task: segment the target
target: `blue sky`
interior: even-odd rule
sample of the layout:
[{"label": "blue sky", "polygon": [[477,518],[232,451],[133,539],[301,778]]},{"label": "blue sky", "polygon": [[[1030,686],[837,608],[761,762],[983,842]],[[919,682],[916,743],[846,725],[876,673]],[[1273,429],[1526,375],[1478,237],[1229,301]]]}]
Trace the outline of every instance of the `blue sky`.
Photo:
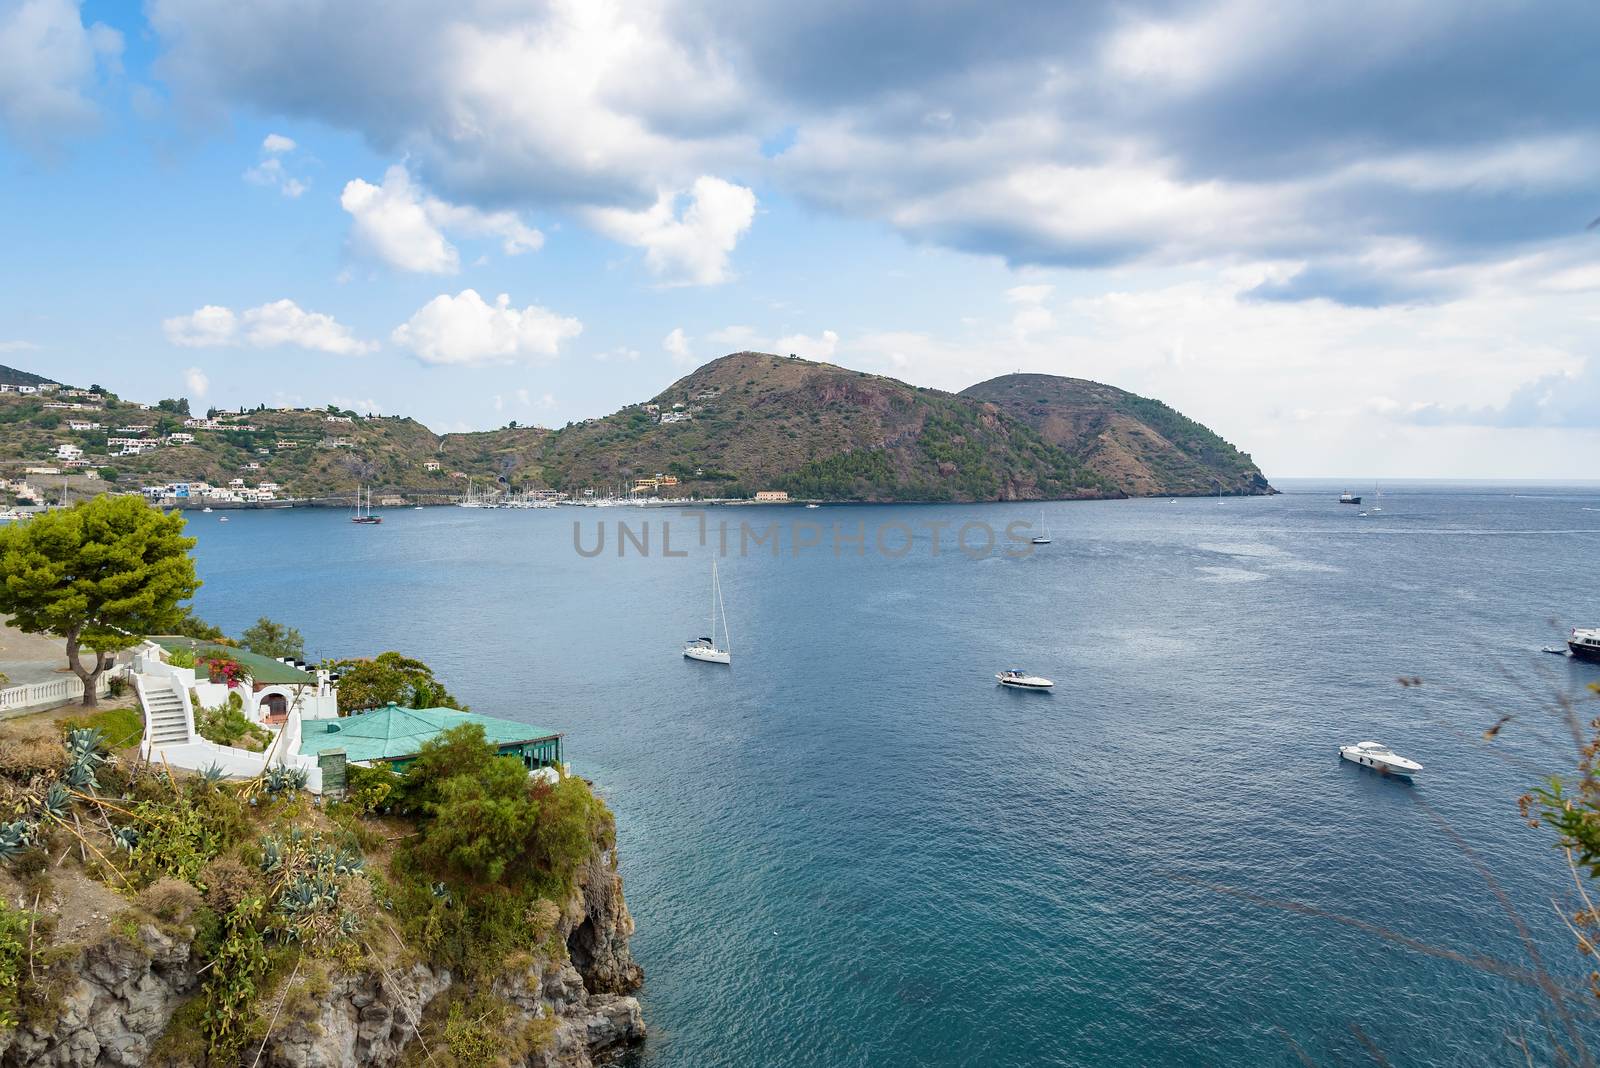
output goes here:
[{"label": "blue sky", "polygon": [[1291,7],[1262,2],[923,4],[768,3],[265,0],[247,5],[175,0],[130,4],[0,0],[0,361],[144,398],[183,394],[200,406],[300,401],[416,415],[438,430],[582,419],[652,395],[697,364],[741,347],[797,353],[948,390],[1016,369],[1091,377],[1166,400],[1250,450],[1269,475],[1590,477],[1600,439],[1599,233],[1584,228],[1600,211],[1599,67],[1584,54],[1600,24],[1595,5],[1360,3]]}]

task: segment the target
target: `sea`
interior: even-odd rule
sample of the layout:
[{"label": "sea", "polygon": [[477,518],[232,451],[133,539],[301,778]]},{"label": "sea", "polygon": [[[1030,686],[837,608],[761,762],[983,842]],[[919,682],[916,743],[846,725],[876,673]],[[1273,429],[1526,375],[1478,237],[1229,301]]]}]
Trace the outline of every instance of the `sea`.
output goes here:
[{"label": "sea", "polygon": [[[311,657],[366,656],[393,649],[424,659],[473,710],[564,731],[567,757],[613,807],[650,1038],[626,1059],[635,1068],[1074,1065],[1541,1064],[1600,1045],[1600,1001],[1582,992],[1588,970],[1555,910],[1573,905],[1574,878],[1549,834],[1524,822],[1517,798],[1578,759],[1565,712],[1591,720],[1600,668],[1543,652],[1575,625],[1600,622],[1600,486],[1402,482],[1286,481],[1281,496],[981,505],[379,510],[382,526],[358,526],[336,509],[193,514],[201,616],[235,634],[262,615],[301,629]],[[1376,739],[1426,766],[1413,783],[1340,761],[1338,746]],[[711,595],[715,561],[733,657],[729,668],[683,659],[683,641],[725,631]],[[1051,693],[1003,690],[994,675],[1012,667],[1054,679]],[[1362,506],[1336,503],[1342,489],[1364,494]]]}]

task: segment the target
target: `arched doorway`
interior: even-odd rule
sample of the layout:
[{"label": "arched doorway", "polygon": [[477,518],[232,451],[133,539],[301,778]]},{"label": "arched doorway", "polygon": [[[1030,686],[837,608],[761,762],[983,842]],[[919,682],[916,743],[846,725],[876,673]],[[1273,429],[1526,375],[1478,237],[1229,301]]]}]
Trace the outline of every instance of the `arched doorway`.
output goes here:
[{"label": "arched doorway", "polygon": [[279,725],[286,721],[288,708],[287,700],[284,695],[277,693],[271,693],[263,696],[259,704],[263,721],[270,724]]}]

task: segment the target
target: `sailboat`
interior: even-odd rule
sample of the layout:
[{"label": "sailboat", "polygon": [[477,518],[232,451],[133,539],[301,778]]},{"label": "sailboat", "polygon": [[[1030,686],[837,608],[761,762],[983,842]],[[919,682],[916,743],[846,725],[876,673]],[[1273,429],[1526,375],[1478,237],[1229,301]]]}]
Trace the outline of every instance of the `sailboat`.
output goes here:
[{"label": "sailboat", "polygon": [[[712,564],[712,589],[710,619],[711,636],[698,638],[686,643],[682,652],[685,658],[706,662],[731,665],[731,638],[728,631],[720,587],[720,581],[715,560]],[[719,648],[715,640],[717,619],[721,615],[724,646]]]},{"label": "sailboat", "polygon": [[1039,522],[1042,533],[1031,539],[1033,545],[1046,545],[1051,544],[1052,540],[1047,527],[1043,519],[1043,514],[1041,509]]},{"label": "sailboat", "polygon": [[370,490],[367,490],[365,513],[362,507],[362,492],[359,487],[356,499],[356,510],[351,521],[358,524],[381,524],[382,518],[371,513],[371,497]]},{"label": "sailboat", "polygon": [[1380,501],[1381,499],[1381,491],[1377,483],[1375,483],[1374,494],[1374,503],[1369,510],[1375,514],[1383,511]]}]

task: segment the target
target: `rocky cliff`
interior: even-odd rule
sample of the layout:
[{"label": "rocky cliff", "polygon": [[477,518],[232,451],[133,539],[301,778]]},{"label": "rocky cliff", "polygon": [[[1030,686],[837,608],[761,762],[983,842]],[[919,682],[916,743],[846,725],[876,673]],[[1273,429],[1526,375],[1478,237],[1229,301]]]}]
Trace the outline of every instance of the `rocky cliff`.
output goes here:
[{"label": "rocky cliff", "polygon": [[[535,1031],[540,1040],[513,1062],[535,1068],[588,1068],[596,1055],[643,1039],[646,1030],[634,992],[643,978],[627,947],[634,926],[624,900],[614,852],[603,848],[581,869],[558,922],[556,950],[531,952],[525,965],[497,979],[488,991],[465,991],[452,973],[417,962],[386,962],[376,955],[368,966],[330,975],[310,999],[289,996],[292,980],[266,996],[262,1012],[270,1017],[264,1041],[249,1043],[239,1063],[269,1068],[331,1068],[360,1065],[390,1068],[427,1043],[438,1014],[432,1011],[449,994],[487,995],[509,1008],[507,1033]],[[59,956],[54,965],[65,978],[57,1013],[0,1035],[0,1068],[103,1068],[138,1065],[199,1067],[204,1062],[192,1043],[174,1039],[174,1021],[198,990],[200,965],[193,952],[194,928],[146,923]]]}]

